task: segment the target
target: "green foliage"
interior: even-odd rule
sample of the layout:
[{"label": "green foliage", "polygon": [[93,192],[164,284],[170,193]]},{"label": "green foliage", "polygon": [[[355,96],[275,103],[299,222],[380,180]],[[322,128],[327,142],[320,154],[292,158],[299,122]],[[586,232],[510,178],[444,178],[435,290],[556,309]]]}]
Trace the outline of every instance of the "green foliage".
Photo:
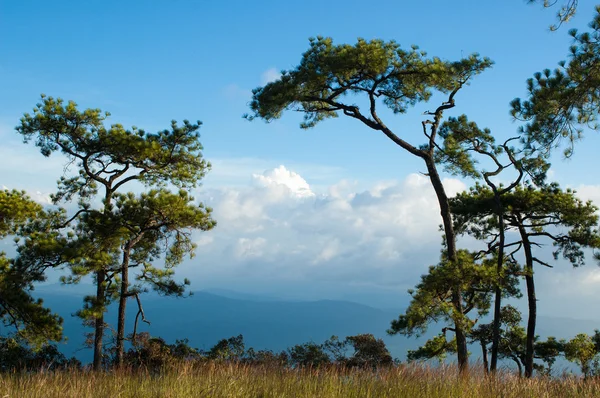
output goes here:
[{"label": "green foliage", "polygon": [[456,340],[454,339],[450,341],[447,340],[446,333],[444,332],[430,339],[422,346],[415,350],[409,350],[407,354],[407,359],[409,362],[416,361],[424,361],[435,358],[442,362],[446,357],[448,353],[456,353]]},{"label": "green foliage", "polygon": [[[488,313],[493,288],[498,281],[498,276],[495,269],[496,263],[492,257],[477,261],[476,253],[471,253],[465,250],[459,250],[457,262],[451,263],[443,256],[440,264],[429,267],[429,272],[421,277],[421,281],[414,290],[410,290],[411,302],[405,313],[391,323],[390,334],[400,334],[408,336],[419,336],[426,332],[430,323],[461,324],[468,332],[474,323],[466,316],[472,311],[482,316]],[[452,289],[457,285],[461,287],[464,311],[462,315],[457,313],[452,302]],[[515,288],[516,280],[506,275],[501,275],[507,285],[506,294],[516,294]]]},{"label": "green foliage", "polygon": [[548,69],[537,73],[527,81],[528,96],[525,100],[515,99],[511,104],[513,117],[526,123],[522,128],[524,140],[529,149],[545,149],[548,155],[551,149],[562,145],[566,139],[565,155],[570,157],[574,148],[574,143],[582,137],[585,128],[598,130],[598,110],[600,95],[600,46],[600,6],[596,6],[597,13],[590,25],[591,32],[580,33],[574,29],[569,32],[573,39],[569,62],[561,62],[560,67],[552,71]]},{"label": "green foliage", "polygon": [[476,123],[469,121],[466,115],[462,115],[457,118],[451,117],[441,125],[439,132],[439,136],[443,139],[443,143],[440,149],[436,154],[436,161],[444,166],[447,171],[465,177],[480,178],[482,171],[477,168],[477,161],[473,156],[473,152],[478,151],[488,152],[495,155],[500,154],[501,148],[494,145],[495,140],[489,129],[480,129]]},{"label": "green foliage", "polygon": [[[498,354],[500,359],[507,359],[512,361],[517,365],[520,376],[526,363],[526,341],[527,337],[525,329],[521,325],[522,317],[519,311],[514,307],[509,304],[501,308],[500,319],[499,347]],[[550,337],[545,341],[538,341],[538,336],[535,336],[535,342],[534,347],[535,359],[539,359],[545,363],[545,367],[538,364],[534,364],[534,369],[544,375],[551,376],[552,371],[552,367],[556,360],[564,351],[564,340],[558,340],[554,337]],[[486,353],[490,348],[493,336],[493,323],[481,324],[471,330],[470,337],[472,343],[478,343]]]},{"label": "green foliage", "polygon": [[214,364],[225,363],[242,363],[254,366],[276,367],[283,368],[288,365],[288,356],[286,352],[275,353],[269,350],[256,350],[250,347],[246,350],[242,335],[235,336],[227,339],[222,339],[209,350],[204,352],[190,346],[188,340],[178,340],[173,344],[169,344],[159,337],[151,337],[149,333],[145,332],[135,335],[135,340],[131,335],[132,346],[124,355],[124,365],[131,368],[145,368],[155,372],[167,370],[182,363],[188,363],[195,366],[210,362]]},{"label": "green foliage", "polygon": [[243,359],[245,352],[245,346],[243,338],[243,335],[240,335],[221,340],[206,353],[207,358],[220,361],[232,361],[237,362]]},{"label": "green foliage", "polygon": [[566,359],[575,363],[580,366],[581,370],[585,377],[587,377],[591,374],[593,363],[597,356],[598,352],[594,340],[591,336],[582,333],[567,342],[564,346],[564,351]]},{"label": "green foliage", "polygon": [[0,337],[0,372],[12,372],[35,371],[41,369],[51,370],[66,369],[77,369],[81,367],[81,363],[77,359],[73,358],[68,359],[61,353],[55,345],[48,344],[41,347],[32,347],[25,341],[18,337]]},{"label": "green foliage", "polygon": [[[505,357],[509,357],[513,353],[520,356],[521,351],[517,347],[525,343],[519,337],[523,329],[520,325],[522,318],[520,313],[514,306],[507,305],[501,308],[500,317],[500,335],[501,347],[500,351],[505,353]],[[473,342],[477,342],[487,347],[492,341],[492,323],[487,324],[480,324],[471,330],[470,337]]]},{"label": "green foliage", "polygon": [[546,367],[541,369],[542,373],[546,375],[551,375],[553,365],[558,357],[564,353],[565,347],[565,339],[558,340],[554,337],[550,336],[546,341],[537,341],[535,345],[535,357],[542,360],[546,365]]},{"label": "green foliage", "polygon": [[344,363],[347,358],[347,352],[348,348],[350,342],[348,338],[344,340],[340,340],[337,336],[334,335],[324,342],[322,345],[323,351],[327,352],[333,362],[338,363]]},{"label": "green foliage", "polygon": [[[185,255],[192,254],[195,247],[190,239],[191,228],[209,230],[216,224],[210,217],[211,209],[195,205],[185,190],[195,187],[211,166],[203,159],[198,131],[201,122],[193,124],[185,120],[182,126],[173,121],[170,129],[152,133],[134,127],[129,131],[118,123],[106,128],[104,124],[109,115],[97,109],[79,111],[76,104],[42,95],[42,100],[34,109],[32,114],[25,114],[16,130],[27,141],[33,140],[45,157],[60,151],[79,169],[74,176],[62,177],[58,182],[58,190],[52,197],[55,203],[77,199],[79,210],[66,222],[75,238],[71,251],[65,244],[66,255],[58,259],[70,268],[72,275],[64,278],[63,282],[75,282],[93,272],[97,287],[96,295],[84,298],[84,308],[78,313],[86,322],[95,321],[95,368],[99,369],[105,308],[113,299],[120,298],[117,343],[120,363],[123,351],[125,305],[127,299],[143,290],[137,285],[130,291],[128,273],[130,267],[139,267],[138,282],[150,284],[159,293],[181,295],[185,284],[177,284],[173,278],[173,267],[181,262]],[[124,192],[126,183],[136,182],[155,188],[139,197]],[[95,209],[93,201],[102,190],[103,208]],[[155,267],[152,262],[162,257],[166,260],[164,268]],[[182,190],[176,194],[167,189],[173,186]]]},{"label": "green foliage", "polygon": [[24,191],[8,190],[5,189],[0,191],[0,238],[4,238],[10,235],[16,235],[25,224],[37,218],[43,211],[41,206],[29,198]]},{"label": "green foliage", "polygon": [[[583,265],[585,260],[583,247],[599,247],[600,237],[597,227],[598,220],[597,209],[590,201],[585,203],[575,196],[576,192],[569,189],[563,190],[555,183],[539,188],[529,185],[516,187],[513,191],[505,193],[502,197],[506,223],[509,228],[518,228],[520,224],[525,228],[532,239],[546,238],[551,240],[555,248],[553,254],[556,260],[560,254],[575,266]],[[467,192],[460,193],[450,200],[457,230],[484,241],[493,239],[497,232],[497,219],[495,215],[494,196],[491,189],[477,184]],[[546,266],[547,263],[537,258],[533,260]],[[560,230],[550,229],[561,226]]]},{"label": "green foliage", "polygon": [[391,355],[385,345],[382,339],[377,339],[371,334],[361,334],[353,336],[347,336],[346,341],[355,350],[352,356],[346,360],[346,365],[350,367],[375,368],[390,366],[394,363]]},{"label": "green foliage", "polygon": [[[4,325],[16,328],[18,338],[24,339],[38,349],[49,341],[60,341],[62,337],[62,319],[43,306],[43,300],[32,298],[33,283],[44,280],[43,272],[45,268],[53,264],[42,264],[38,266],[32,266],[25,261],[26,256],[22,254],[25,250],[21,246],[18,250],[21,255],[16,259],[9,259],[4,252],[0,252],[0,318]],[[33,201],[23,192],[18,191],[0,190],[0,238],[5,238],[10,235],[16,235],[16,242],[24,238],[28,243],[33,239],[38,239],[44,245],[52,245],[54,240],[47,237],[46,230],[39,228],[43,226],[47,227],[52,224],[53,213],[44,212],[41,206]]]},{"label": "green foliage", "polygon": [[[456,237],[452,229],[447,195],[435,164],[436,152],[441,150],[438,141],[438,130],[444,111],[455,106],[454,95],[474,76],[491,67],[492,61],[475,54],[455,62],[445,61],[435,57],[429,57],[415,46],[405,51],[395,41],[370,40],[359,39],[355,45],[334,45],[331,38],[318,37],[309,39],[310,47],[303,55],[299,65],[293,70],[283,71],[279,79],[253,91],[253,98],[250,104],[252,114],[244,116],[250,120],[261,118],[268,122],[280,118],[285,111],[292,110],[305,114],[301,128],[309,128],[326,119],[336,117],[340,114],[356,119],[371,129],[383,132],[389,139],[409,153],[423,160],[440,205],[450,263],[460,264],[456,257]],[[391,130],[380,117],[378,106],[382,104],[395,114],[405,113],[412,106],[429,100],[434,92],[447,94],[448,98],[432,112],[425,112],[428,118],[420,123],[427,143],[420,145],[411,144]],[[457,336],[458,359],[462,369],[466,369],[468,358],[465,335],[461,324],[456,324],[454,329]],[[459,282],[450,288],[455,292],[452,304],[457,315],[453,319],[457,322],[462,322]],[[363,109],[356,103],[355,99],[364,102]]]},{"label": "green foliage", "polygon": [[520,312],[514,307],[507,305],[502,308],[500,319],[501,329],[498,353],[499,358],[506,358],[515,362],[519,369],[519,374],[521,374],[521,366],[526,364],[526,330],[520,325],[522,318]]},{"label": "green foliage", "polygon": [[85,199],[95,193],[98,185],[113,185],[115,190],[128,181],[136,180],[146,185],[158,186],[166,184],[172,184],[178,187],[194,187],[211,166],[201,156],[202,146],[199,141],[200,122],[193,124],[186,120],[180,125],[173,121],[170,129],[152,133],[134,127],[129,131],[119,124],[113,124],[108,128],[103,125],[110,114],[101,112],[98,108],[79,111],[76,103],[70,101],[65,105],[62,99],[56,99],[42,95],[42,100],[33,110],[33,114],[25,114],[16,130],[27,141],[34,140],[44,156],[50,156],[53,152],[60,151],[74,162],[78,162],[79,174],[71,178],[64,178],[59,181],[59,191],[55,196],[56,200],[68,200],[75,194]]},{"label": "green foliage", "polygon": [[[490,188],[477,184],[468,191],[459,194],[450,201],[456,232],[469,234],[487,243],[487,249],[481,252],[497,254],[501,247],[507,251],[505,264],[513,264],[514,271],[510,274],[525,276],[528,296],[529,314],[527,333],[518,328],[512,328],[510,339],[514,348],[504,355],[514,360],[520,368],[522,362],[525,366],[525,374],[529,377],[533,374],[535,350],[536,297],[534,285],[534,263],[550,267],[550,263],[534,255],[531,247],[540,245],[546,241],[552,242],[555,249],[553,253],[554,261],[561,255],[574,266],[584,265],[585,255],[583,249],[587,247],[596,248],[600,243],[600,235],[597,228],[598,217],[597,208],[589,201],[585,203],[575,196],[575,192],[568,189],[563,192],[556,183],[536,187],[532,185],[512,184],[510,189],[498,189],[486,179]],[[526,258],[523,272],[519,271],[515,255],[522,249]],[[512,230],[517,233],[518,238],[510,242],[505,242],[506,233]],[[524,357],[516,353],[520,351],[521,340],[526,346]]]},{"label": "green foliage", "polygon": [[324,351],[323,346],[309,341],[308,343],[300,344],[294,346],[288,349],[289,359],[291,365],[295,367],[308,367],[317,368],[321,366],[330,364],[331,360],[328,354]]},{"label": "green foliage", "polygon": [[[550,28],[552,31],[556,30],[564,23],[568,22],[575,14],[578,6],[579,0],[563,0],[559,9],[556,14],[556,18],[559,24],[555,25],[551,25]],[[530,4],[536,3],[540,3],[546,8],[552,7],[557,4],[558,0],[527,0]]]},{"label": "green foliage", "polygon": [[319,37],[310,39],[310,48],[303,54],[299,65],[293,70],[283,71],[280,79],[263,87],[253,90],[253,99],[250,105],[252,112],[248,119],[259,117],[268,121],[279,118],[285,110],[299,110],[306,115],[301,127],[308,128],[327,118],[337,117],[338,112],[357,118],[368,124],[378,122],[373,106],[368,116],[364,116],[356,105],[343,102],[344,96],[351,94],[364,94],[373,101],[380,100],[395,113],[404,113],[411,106],[430,98],[434,89],[445,93],[450,92],[466,82],[471,76],[479,73],[492,65],[490,61],[475,54],[456,62],[448,62],[435,57],[429,58],[426,53],[415,46],[407,50],[402,49],[395,41],[370,40],[359,39],[355,45],[334,45],[332,38]]},{"label": "green foliage", "polygon": [[207,208],[202,204],[195,205],[194,200],[185,189],[175,193],[163,189],[143,193],[138,197],[131,193],[125,194],[119,194],[115,196],[116,208],[113,219],[127,235],[145,232],[152,242],[167,238],[172,238],[173,244],[169,249],[166,258],[166,263],[170,266],[180,263],[184,254],[192,251],[194,245],[190,241],[188,231],[198,229],[205,231],[214,227],[217,223],[211,218],[212,208]]},{"label": "green foliage", "polygon": [[[509,145],[519,137],[511,137],[501,144],[497,144],[489,128],[480,128],[474,121],[469,121],[466,115],[461,115],[457,118],[451,117],[440,126],[439,135],[443,140],[442,144],[438,146],[434,157],[436,162],[444,167],[446,171],[459,176],[485,180],[486,184],[491,187],[496,185],[489,178],[498,175],[507,169],[514,168],[518,174],[514,184],[520,183],[524,176],[528,177],[537,185],[543,185],[550,165],[545,159],[543,155],[534,151],[527,152],[521,148],[516,148]],[[480,164],[481,159],[491,162],[492,170],[486,170],[486,164]],[[499,190],[499,193],[511,190],[513,183]]]},{"label": "green foliage", "polygon": [[268,350],[260,350],[256,351],[251,346],[246,352],[246,354],[242,362],[251,365],[256,366],[256,365],[269,367],[276,368],[281,368],[287,366],[289,359],[288,353],[284,351],[278,353]]},{"label": "green foliage", "polygon": [[155,371],[159,371],[167,366],[176,364],[181,361],[188,361],[201,360],[203,357],[199,350],[189,346],[188,340],[178,340],[173,344],[168,344],[161,338],[155,337],[151,337],[149,333],[144,332],[135,336],[135,340],[132,339],[132,347],[126,352],[124,357],[126,365],[132,368],[143,368]]},{"label": "green foliage", "polygon": [[[340,340],[337,336],[333,336],[322,344],[318,344],[311,342],[296,345],[288,349],[290,366],[299,367],[311,367],[316,368],[328,365],[334,364],[338,366],[352,368],[356,367],[363,368],[375,368],[391,366],[394,362],[383,340],[375,338],[372,334],[360,334],[353,336],[348,336],[345,340]],[[353,350],[352,355],[347,356],[349,347]]]},{"label": "green foliage", "polygon": [[[123,252],[127,252],[129,264],[124,264],[122,260],[118,262],[115,271],[122,272],[124,266],[140,269],[135,277],[139,282],[148,284],[159,293],[169,295],[182,295],[187,283],[179,284],[173,280],[174,267],[181,263],[186,255],[193,256],[196,246],[191,239],[191,231],[196,230],[208,231],[217,224],[211,217],[212,209],[206,207],[202,204],[196,205],[193,198],[184,190],[174,193],[163,188],[149,191],[137,196],[132,193],[113,195],[115,205],[110,213],[97,214],[106,222],[102,225],[109,231],[111,239],[116,239]],[[153,265],[154,260],[164,257],[164,267],[160,268]],[[142,284],[130,288],[130,294],[143,291]]]}]

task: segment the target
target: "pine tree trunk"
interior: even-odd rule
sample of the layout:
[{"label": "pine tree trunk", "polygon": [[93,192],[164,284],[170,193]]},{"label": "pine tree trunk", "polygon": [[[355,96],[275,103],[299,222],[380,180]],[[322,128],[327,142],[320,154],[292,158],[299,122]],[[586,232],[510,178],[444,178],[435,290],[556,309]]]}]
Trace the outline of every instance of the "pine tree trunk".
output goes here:
[{"label": "pine tree trunk", "polygon": [[513,360],[516,364],[518,368],[518,371],[519,377],[522,377],[523,374],[521,361],[518,358],[513,356],[512,358]]},{"label": "pine tree trunk", "polygon": [[527,328],[526,347],[525,374],[526,377],[532,377],[533,373],[534,355],[534,348],[535,334],[537,311],[537,304],[534,281],[533,274],[529,275],[529,272],[533,272],[533,268],[529,266],[526,271],[528,274],[526,277],[527,293],[528,297],[529,313]]},{"label": "pine tree trunk", "polygon": [[[498,353],[500,338],[500,334],[502,295],[502,287],[500,283],[499,279],[495,291],[494,316],[492,329],[492,341],[491,358],[490,371],[494,373],[497,369]],[[498,278],[502,273],[504,262],[504,249],[505,241],[504,218],[504,210],[498,193],[496,189],[494,189],[495,198],[497,210],[499,234],[499,241],[497,265],[497,272]]]},{"label": "pine tree trunk", "polygon": [[[106,294],[105,284],[106,274],[106,269],[104,268],[96,271],[96,281],[97,285],[96,300],[96,305],[100,306],[101,308],[100,314],[96,317],[95,322],[94,348],[93,367],[94,371],[98,371],[102,369],[103,355],[103,349],[104,315],[106,300],[105,296]],[[105,186],[104,208],[103,213],[106,214],[111,211],[111,204],[113,192],[109,186]]]},{"label": "pine tree trunk", "polygon": [[129,291],[129,271],[131,252],[136,245],[143,237],[146,232],[142,232],[130,240],[129,240],[123,250],[123,255],[121,267],[121,284],[118,314],[116,356],[117,366],[122,367],[124,363],[125,322],[127,300],[131,295]]},{"label": "pine tree trunk", "polygon": [[[443,222],[447,251],[448,260],[451,262],[457,262],[456,235],[453,226],[449,202],[446,192],[438,172],[432,156],[424,158],[427,168],[429,177],[436,194],[440,207],[440,212]],[[457,359],[460,372],[463,373],[468,370],[468,351],[466,335],[462,322],[464,314],[462,303],[462,293],[460,285],[457,284],[453,289],[452,296],[452,304],[459,318],[455,320],[455,334],[457,345]]]},{"label": "pine tree trunk", "polygon": [[492,338],[491,357],[490,370],[493,374],[497,369],[498,353],[500,338],[500,319],[501,315],[502,293],[501,287],[497,286],[495,290],[494,313],[492,328]]},{"label": "pine tree trunk", "polygon": [[128,296],[128,290],[129,286],[128,275],[129,258],[130,252],[129,250],[124,250],[123,257],[123,262],[121,272],[121,284],[118,314],[117,336],[116,349],[116,363],[117,367],[122,367],[124,363],[124,352],[125,330],[125,322],[126,308]]},{"label": "pine tree trunk", "polygon": [[[94,347],[93,368],[96,372],[102,370],[103,348],[104,315],[103,307],[100,315],[96,317],[95,322]],[[105,289],[104,285],[105,275],[104,270],[96,271],[97,294],[96,295],[97,305],[104,305]]]},{"label": "pine tree trunk", "polygon": [[525,377],[531,378],[533,374],[534,354],[534,346],[536,322],[537,310],[537,304],[533,272],[533,258],[530,241],[525,229],[522,224],[522,221],[519,216],[519,230],[523,244],[526,262],[525,269],[525,276],[527,292],[529,311],[526,336],[525,373]]},{"label": "pine tree trunk", "polygon": [[487,351],[487,347],[483,340],[480,341],[480,342],[482,350],[482,355],[484,370],[486,374],[489,372],[488,357]]}]

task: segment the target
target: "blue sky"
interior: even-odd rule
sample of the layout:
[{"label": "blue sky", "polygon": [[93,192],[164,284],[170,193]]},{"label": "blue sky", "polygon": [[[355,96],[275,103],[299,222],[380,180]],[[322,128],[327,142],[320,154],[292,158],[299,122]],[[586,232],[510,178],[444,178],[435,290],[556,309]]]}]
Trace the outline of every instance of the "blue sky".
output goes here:
[{"label": "blue sky", "polygon": [[[112,113],[112,121],[153,129],[163,128],[172,119],[202,120],[205,124],[202,132],[207,158],[249,157],[284,162],[319,164],[344,168],[348,174],[363,179],[376,177],[395,178],[415,169],[416,162],[406,165],[406,158],[382,136],[378,136],[352,121],[335,120],[310,131],[297,129],[297,118],[290,116],[272,126],[242,120],[251,89],[263,83],[262,77],[267,71],[291,68],[297,64],[310,36],[321,35],[333,37],[337,42],[353,42],[357,37],[394,39],[404,46],[417,44],[430,54],[452,60],[476,51],[496,61],[493,69],[476,78],[471,86],[459,95],[453,114],[464,113],[501,134],[512,134],[516,128],[508,116],[509,100],[524,94],[525,80],[536,71],[553,66],[566,55],[569,43],[566,29],[551,34],[547,26],[553,22],[554,11],[526,5],[524,1],[482,2],[463,1],[382,1],[372,8],[355,1],[306,1],[302,3],[259,1],[249,6],[247,2],[138,1],[42,2],[4,2],[1,10],[0,39],[0,87],[5,95],[1,98],[0,122],[10,129],[22,113],[30,109],[41,93],[75,100],[83,107],[99,107]],[[593,2],[582,1],[579,14],[568,27],[585,26],[593,12]],[[406,132],[418,131],[420,108],[395,123],[406,123]]]},{"label": "blue sky", "polygon": [[[275,77],[278,70],[293,68],[308,47],[309,36],[332,36],[335,42],[355,42],[356,37],[394,39],[405,47],[416,44],[429,53],[452,61],[475,51],[496,61],[494,67],[477,78],[456,97],[457,105],[448,115],[465,114],[500,137],[513,136],[518,126],[509,117],[509,101],[525,94],[525,80],[537,71],[553,67],[568,54],[568,28],[584,28],[593,15],[594,2],[581,0],[577,16],[565,27],[553,33],[548,30],[556,11],[526,5],[524,0],[500,1],[380,1],[373,5],[356,1],[251,2],[163,1],[5,1],[0,3],[0,131],[3,144],[0,153],[0,185],[27,190],[41,200],[52,190],[64,163],[62,158],[43,159],[32,146],[23,145],[13,129],[23,112],[30,111],[42,93],[75,101],[82,107],[96,107],[112,112],[111,122],[153,130],[167,128],[171,119],[201,120],[205,155],[215,166],[196,196],[214,205],[219,225],[213,235],[202,236],[197,268],[188,263],[181,268],[198,286],[221,285],[246,290],[294,291],[300,297],[349,296],[361,286],[370,293],[387,289],[402,298],[428,264],[438,258],[437,210],[426,185],[415,173],[424,170],[418,160],[412,159],[381,135],[345,118],[325,122],[310,131],[298,129],[299,115],[289,115],[271,124],[243,120],[252,89]],[[587,164],[595,160],[600,137],[589,133],[571,160],[554,159],[552,174],[561,184],[580,188],[586,198],[600,198],[600,183]],[[388,122],[400,135],[420,144],[421,113],[436,106],[424,104]],[[591,265],[587,271],[548,274],[546,288],[548,292],[565,277],[582,283],[596,276]],[[298,198],[298,188],[307,187],[314,196]],[[448,180],[452,190],[464,189],[464,182]],[[384,210],[406,216],[393,222],[389,213],[374,214]],[[383,260],[369,260],[374,246]],[[401,245],[414,236],[410,249]]]}]

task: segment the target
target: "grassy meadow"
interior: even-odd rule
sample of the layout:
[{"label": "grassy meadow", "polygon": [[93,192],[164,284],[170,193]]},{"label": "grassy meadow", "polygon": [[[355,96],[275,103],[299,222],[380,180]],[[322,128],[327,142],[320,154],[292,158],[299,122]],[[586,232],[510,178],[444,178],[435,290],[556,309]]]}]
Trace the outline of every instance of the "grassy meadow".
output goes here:
[{"label": "grassy meadow", "polygon": [[569,377],[557,379],[522,379],[511,373],[501,373],[495,377],[487,377],[475,370],[468,376],[459,378],[454,368],[431,368],[416,366],[402,366],[374,372],[366,370],[303,370],[230,364],[230,365],[208,364],[194,366],[179,365],[160,372],[134,371],[89,372],[77,371],[0,374],[0,398],[20,397],[45,398],[50,397],[73,398],[98,397],[300,397],[472,397],[480,398],[491,397],[600,397],[600,381]]}]

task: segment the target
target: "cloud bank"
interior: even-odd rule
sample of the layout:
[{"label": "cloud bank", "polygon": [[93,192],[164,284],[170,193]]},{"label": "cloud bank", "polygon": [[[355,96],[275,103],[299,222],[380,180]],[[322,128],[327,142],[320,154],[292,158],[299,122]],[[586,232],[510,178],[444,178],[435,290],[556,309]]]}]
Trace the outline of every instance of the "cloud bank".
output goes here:
[{"label": "cloud bank", "polygon": [[[205,189],[197,193],[197,197],[213,207],[218,224],[215,230],[197,235],[197,258],[183,265],[182,271],[198,286],[216,285],[242,290],[303,298],[345,298],[375,304],[382,304],[371,297],[386,295],[390,307],[402,307],[409,299],[406,289],[414,286],[428,266],[438,261],[441,242],[439,207],[427,177],[419,174],[411,174],[401,181],[374,182],[367,189],[358,189],[355,182],[344,180],[317,191],[299,174],[283,166],[253,174],[248,186]],[[554,314],[559,307],[562,313],[586,318],[587,311],[574,311],[582,299],[600,302],[600,298],[591,297],[589,292],[600,285],[599,272],[590,258],[589,266],[575,270],[560,261],[554,269],[540,269],[538,276],[538,295],[540,299],[540,313]],[[463,181],[448,178],[443,181],[450,196],[467,188]],[[598,197],[599,187],[582,186],[577,189],[585,199]],[[468,248],[473,242],[460,237],[459,246]],[[549,254],[543,256],[551,260],[551,247],[543,249]]]}]

